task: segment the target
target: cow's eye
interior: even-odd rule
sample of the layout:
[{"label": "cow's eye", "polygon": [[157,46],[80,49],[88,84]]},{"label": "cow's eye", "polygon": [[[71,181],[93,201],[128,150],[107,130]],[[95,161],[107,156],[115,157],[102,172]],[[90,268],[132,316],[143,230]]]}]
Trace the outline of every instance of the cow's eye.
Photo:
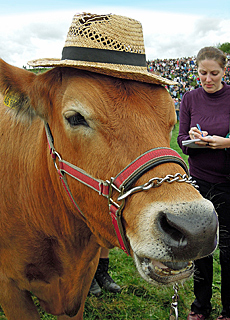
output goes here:
[{"label": "cow's eye", "polygon": [[89,126],[87,122],[83,116],[79,113],[76,113],[70,116],[66,117],[66,119],[71,126],[76,126],[80,125]]}]

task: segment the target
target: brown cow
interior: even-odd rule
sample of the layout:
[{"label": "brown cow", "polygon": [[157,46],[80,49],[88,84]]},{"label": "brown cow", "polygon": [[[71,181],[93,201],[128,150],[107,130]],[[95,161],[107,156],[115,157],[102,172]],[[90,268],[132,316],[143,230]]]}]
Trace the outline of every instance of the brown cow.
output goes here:
[{"label": "brown cow", "polygon": [[[163,183],[163,178],[170,174],[177,181],[177,173],[184,176],[186,168],[174,151],[169,149],[171,131],[175,123],[175,112],[172,99],[163,86],[154,83],[163,81],[156,78],[149,83],[123,79],[63,66],[57,67],[37,76],[30,72],[11,66],[0,60],[0,130],[1,142],[0,146],[1,162],[0,224],[1,228],[0,243],[0,301],[8,320],[38,320],[39,316],[31,298],[31,293],[37,297],[45,311],[66,320],[71,317],[76,320],[82,319],[84,304],[98,262],[101,246],[109,248],[125,244],[125,248],[133,257],[139,273],[149,282],[170,283],[189,277],[192,273],[192,260],[207,255],[215,249],[217,221],[212,204],[203,198],[186,177],[183,182]],[[128,174],[127,187],[121,188],[120,199],[124,198],[125,206],[122,212],[121,227],[117,237],[108,211],[108,189],[106,180],[116,176],[119,172],[123,172],[116,180],[122,179]],[[82,174],[87,173],[86,177],[99,183],[99,194],[91,187],[73,178],[76,165]],[[146,182],[155,177],[159,177],[160,186]],[[118,196],[119,187],[111,190],[113,199]],[[69,184],[64,189],[58,175]],[[136,164],[138,172],[131,176]],[[124,231],[123,240],[119,235]],[[76,202],[80,212],[74,207]],[[122,170],[131,163],[127,170]]]}]

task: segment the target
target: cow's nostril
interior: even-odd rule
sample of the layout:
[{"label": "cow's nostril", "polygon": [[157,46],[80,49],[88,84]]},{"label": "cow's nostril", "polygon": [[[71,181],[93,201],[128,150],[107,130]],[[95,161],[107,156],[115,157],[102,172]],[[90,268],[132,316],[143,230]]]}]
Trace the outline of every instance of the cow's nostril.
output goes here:
[{"label": "cow's nostril", "polygon": [[187,240],[183,233],[179,230],[183,229],[179,225],[177,229],[177,227],[169,217],[168,214],[163,213],[163,214],[160,215],[158,222],[158,226],[160,230],[164,236],[164,242],[168,245],[172,246],[173,247],[186,246],[187,244]]}]

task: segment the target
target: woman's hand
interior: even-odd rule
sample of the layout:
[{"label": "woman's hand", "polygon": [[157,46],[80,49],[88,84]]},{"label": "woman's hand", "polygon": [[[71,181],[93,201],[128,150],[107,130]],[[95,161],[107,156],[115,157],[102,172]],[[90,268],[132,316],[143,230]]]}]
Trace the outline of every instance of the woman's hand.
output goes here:
[{"label": "woman's hand", "polygon": [[199,145],[204,145],[204,144],[208,147],[214,149],[221,149],[230,148],[230,138],[225,138],[220,136],[212,135],[214,136],[204,137],[199,137],[200,140],[202,140],[202,142],[194,142]]},{"label": "woman's hand", "polygon": [[[219,136],[214,135],[212,136],[208,136],[208,132],[206,131],[199,131],[197,127],[192,127],[189,132],[189,135],[191,140],[195,139],[199,139],[202,141],[196,142],[195,143],[195,144],[200,145],[205,145],[210,148],[215,149],[221,149],[230,148],[230,138],[226,138]],[[203,133],[203,137],[202,135]]]},{"label": "woman's hand", "polygon": [[190,132],[189,130],[189,135],[191,140],[196,139],[200,139],[202,136],[203,133],[203,137],[204,137],[208,135],[208,132],[206,131],[199,131],[197,127],[191,127]]}]

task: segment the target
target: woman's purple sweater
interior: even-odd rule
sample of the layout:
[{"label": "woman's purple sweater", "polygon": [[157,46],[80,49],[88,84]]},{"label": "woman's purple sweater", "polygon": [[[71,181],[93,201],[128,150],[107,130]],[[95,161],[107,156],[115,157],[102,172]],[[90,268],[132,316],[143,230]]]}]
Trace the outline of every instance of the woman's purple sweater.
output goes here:
[{"label": "woman's purple sweater", "polygon": [[180,119],[179,134],[177,139],[178,143],[184,154],[189,155],[189,167],[191,176],[213,183],[228,182],[230,181],[230,150],[202,148],[195,149],[182,146],[182,140],[189,140],[190,138],[188,133],[191,127],[196,127],[197,122],[203,131],[207,131],[209,135],[216,135],[226,137],[229,131],[230,111],[230,86],[223,83],[224,87],[220,90],[212,94],[208,93],[201,87],[184,94],[180,107]]}]

